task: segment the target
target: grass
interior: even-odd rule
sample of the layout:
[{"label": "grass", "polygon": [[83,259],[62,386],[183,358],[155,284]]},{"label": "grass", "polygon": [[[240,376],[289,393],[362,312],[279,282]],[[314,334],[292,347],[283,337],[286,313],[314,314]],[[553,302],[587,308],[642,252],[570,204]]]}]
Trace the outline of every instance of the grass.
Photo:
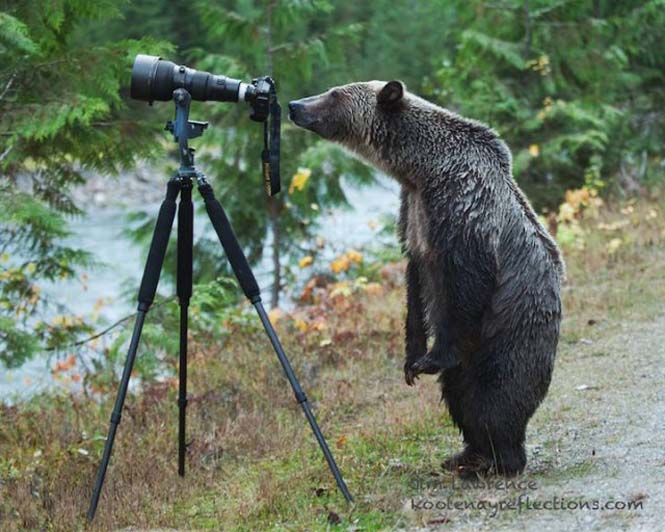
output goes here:
[{"label": "grass", "polygon": [[[403,287],[386,287],[333,297],[323,292],[317,304],[277,320],[277,329],[312,404],[318,420],[356,500],[353,506],[347,505],[338,491],[262,330],[241,326],[222,343],[203,332],[192,337],[188,418],[188,471],[184,480],[176,474],[177,409],[175,380],[152,383],[129,395],[93,529],[165,527],[189,529],[282,530],[379,530],[439,523],[440,513],[410,511],[410,497],[423,493],[413,485],[427,478],[449,482],[438,470],[442,458],[461,449],[461,440],[439,400],[440,392],[434,379],[423,378],[414,389],[404,385],[402,375]],[[13,406],[0,406],[0,530],[74,530],[87,528],[84,517],[107,428],[114,393],[90,395],[42,395]],[[563,326],[560,358],[573,357],[575,342],[610,333],[619,321],[644,320],[662,308],[665,282],[661,266],[665,257],[665,208],[646,201],[602,210],[598,218],[582,220],[583,236],[567,254],[569,278],[564,291],[566,314]],[[544,481],[586,473],[591,463],[559,472],[543,471],[536,474]],[[592,352],[592,356],[604,357],[608,353]],[[610,224],[621,221],[619,230]],[[610,241],[621,238],[619,247]]]}]

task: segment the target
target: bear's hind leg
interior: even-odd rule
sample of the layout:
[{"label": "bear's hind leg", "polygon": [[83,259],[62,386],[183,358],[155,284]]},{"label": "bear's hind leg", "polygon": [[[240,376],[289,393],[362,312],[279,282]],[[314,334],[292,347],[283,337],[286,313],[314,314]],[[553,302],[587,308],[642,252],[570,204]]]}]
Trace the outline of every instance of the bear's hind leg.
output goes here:
[{"label": "bear's hind leg", "polygon": [[442,468],[453,473],[461,474],[467,470],[475,472],[482,468],[488,468],[487,460],[480,454],[470,446],[466,444],[464,450],[444,460],[442,464]]},{"label": "bear's hind leg", "polygon": [[497,403],[490,407],[487,401],[482,401],[485,405],[478,405],[480,409],[476,408],[475,412],[465,412],[465,416],[463,433],[465,441],[473,452],[481,457],[476,467],[477,473],[484,474],[489,472],[508,477],[514,476],[522,473],[526,465],[526,455],[524,445],[527,420],[517,419],[513,409],[497,407]]},{"label": "bear's hind leg", "polygon": [[473,472],[481,469],[487,462],[481,451],[470,444],[466,437],[468,432],[464,414],[464,399],[467,386],[468,371],[458,365],[457,366],[441,374],[440,379],[442,386],[442,398],[445,402],[450,416],[453,422],[465,436],[465,445],[464,450],[445,459],[442,464],[442,468],[465,477],[467,472]]}]

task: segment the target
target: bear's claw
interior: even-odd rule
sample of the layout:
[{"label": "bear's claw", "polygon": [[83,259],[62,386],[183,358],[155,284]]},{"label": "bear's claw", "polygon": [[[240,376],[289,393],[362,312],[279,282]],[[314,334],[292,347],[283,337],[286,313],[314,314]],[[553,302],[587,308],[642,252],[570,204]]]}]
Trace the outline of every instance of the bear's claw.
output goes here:
[{"label": "bear's claw", "polygon": [[438,351],[431,351],[412,362],[407,362],[404,367],[405,377],[407,385],[413,385],[420,374],[427,374],[432,375],[456,366],[458,362],[452,354],[442,357]]}]

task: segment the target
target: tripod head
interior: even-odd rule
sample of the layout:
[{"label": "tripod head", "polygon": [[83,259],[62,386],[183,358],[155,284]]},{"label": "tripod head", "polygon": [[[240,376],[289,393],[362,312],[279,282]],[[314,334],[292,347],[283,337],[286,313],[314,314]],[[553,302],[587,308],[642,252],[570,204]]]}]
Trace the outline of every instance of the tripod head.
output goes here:
[{"label": "tripod head", "polygon": [[176,107],[175,120],[167,123],[166,129],[172,132],[180,147],[181,173],[189,171],[193,174],[193,150],[188,147],[187,140],[202,135],[207,126],[205,122],[189,121],[189,107],[192,100],[204,101],[247,102],[251,106],[250,119],[264,124],[264,146],[261,154],[263,178],[266,191],[272,197],[281,190],[279,165],[280,161],[281,110],[278,100],[274,81],[268,76],[259,77],[247,83],[224,76],[196,70],[164,60],[158,57],[140,54],[136,56],[132,72],[130,94],[132,98],[149,102],[174,100]]},{"label": "tripod head", "polygon": [[185,88],[178,88],[173,93],[173,98],[175,105],[175,120],[167,122],[165,129],[173,134],[174,139],[179,145],[179,152],[181,165],[179,172],[181,176],[196,177],[196,172],[194,166],[194,149],[188,147],[188,139],[193,138],[200,137],[208,126],[208,122],[194,121],[189,121],[189,113],[191,101],[191,95]]}]

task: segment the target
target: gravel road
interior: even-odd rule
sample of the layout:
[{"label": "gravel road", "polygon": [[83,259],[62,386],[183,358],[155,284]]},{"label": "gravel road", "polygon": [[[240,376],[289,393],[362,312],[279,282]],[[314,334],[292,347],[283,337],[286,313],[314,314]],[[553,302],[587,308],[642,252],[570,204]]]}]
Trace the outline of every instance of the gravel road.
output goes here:
[{"label": "gravel road", "polygon": [[[433,501],[454,500],[485,504],[485,508],[433,510],[427,513],[428,530],[529,530],[546,531],[601,530],[665,530],[665,343],[665,308],[653,321],[598,325],[594,341],[582,339],[573,345],[562,345],[549,395],[532,420],[527,438],[529,461],[522,485],[517,488],[455,487],[449,485],[424,494]],[[518,509],[505,507],[495,512],[494,508],[503,500],[509,503],[521,496],[523,504],[547,501],[564,509]],[[619,509],[630,504],[641,504],[641,508]],[[592,509],[580,508],[580,504],[588,504]]]}]

